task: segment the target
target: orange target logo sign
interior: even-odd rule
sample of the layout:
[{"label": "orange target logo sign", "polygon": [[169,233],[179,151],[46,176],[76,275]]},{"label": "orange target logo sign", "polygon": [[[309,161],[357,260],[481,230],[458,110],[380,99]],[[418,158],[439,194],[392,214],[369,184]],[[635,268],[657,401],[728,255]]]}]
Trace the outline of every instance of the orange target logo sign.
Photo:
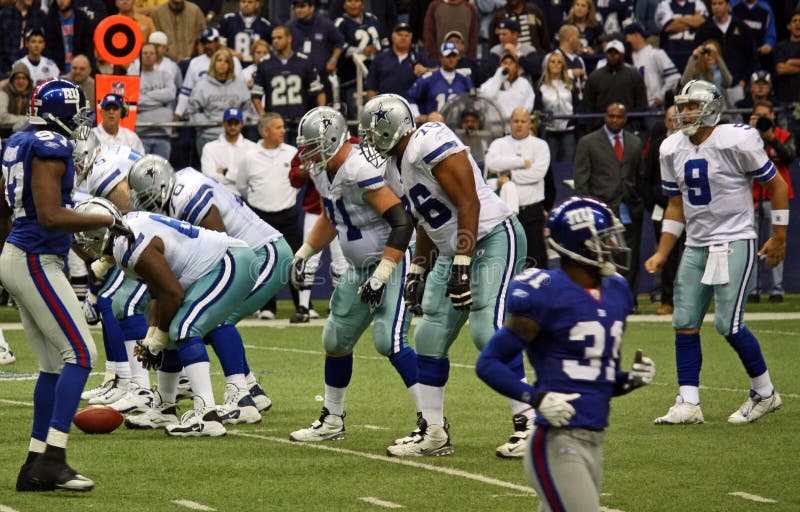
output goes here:
[{"label": "orange target logo sign", "polygon": [[130,63],[138,57],[143,43],[143,34],[137,23],[131,18],[121,15],[114,15],[105,18],[99,23],[94,33],[94,41],[98,56],[103,60],[114,65],[125,66]]}]

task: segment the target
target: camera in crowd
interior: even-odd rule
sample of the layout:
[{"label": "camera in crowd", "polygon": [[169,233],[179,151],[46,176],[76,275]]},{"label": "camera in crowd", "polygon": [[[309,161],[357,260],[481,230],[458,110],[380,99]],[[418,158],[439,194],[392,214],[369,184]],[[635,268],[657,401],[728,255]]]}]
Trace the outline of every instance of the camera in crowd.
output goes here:
[{"label": "camera in crowd", "polygon": [[711,54],[711,50],[708,48],[703,48],[700,53],[702,54],[700,55],[707,55]]}]

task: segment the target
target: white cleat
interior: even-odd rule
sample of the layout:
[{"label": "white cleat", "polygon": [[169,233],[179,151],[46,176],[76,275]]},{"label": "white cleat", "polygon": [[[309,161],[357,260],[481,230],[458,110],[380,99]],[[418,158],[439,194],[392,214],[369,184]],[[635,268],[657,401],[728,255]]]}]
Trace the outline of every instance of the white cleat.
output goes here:
[{"label": "white cleat", "polygon": [[87,401],[106,392],[113,385],[116,378],[112,378],[103,382],[100,386],[82,392],[81,396],[81,400]]},{"label": "white cleat", "polygon": [[125,395],[129,388],[130,384],[130,379],[125,379],[116,378],[107,389],[102,393],[88,400],[90,405],[109,405],[121,399]]},{"label": "white cleat", "polygon": [[249,393],[253,400],[259,412],[267,411],[271,408],[272,404],[271,399],[267,395],[262,387],[257,383],[256,383],[249,387]]},{"label": "white cleat", "polygon": [[0,365],[9,365],[15,363],[16,359],[8,344],[4,341],[0,341]]},{"label": "white cleat", "polygon": [[[141,414],[128,416],[125,420],[126,427],[130,429],[163,429],[170,425],[178,423],[176,407],[174,403],[163,403],[152,408]],[[158,393],[154,393],[156,399],[159,403]]]},{"label": "white cleat", "polygon": [[412,443],[420,441],[422,438],[422,432],[419,425],[423,419],[421,412],[417,412],[417,427],[408,435],[404,437],[396,439],[394,443],[396,445],[400,445]]},{"label": "white cleat", "polygon": [[194,394],[187,376],[181,375],[178,382],[176,398],[176,403],[187,399],[193,399]]},{"label": "white cleat", "polygon": [[274,312],[267,310],[263,310],[258,313],[258,318],[262,320],[275,320],[276,316]]},{"label": "white cleat", "polygon": [[238,423],[253,424],[260,423],[262,419],[261,415],[253,399],[248,390],[239,389],[235,384],[227,383],[226,385],[224,402],[218,409],[220,421],[224,424],[240,424]]},{"label": "white cleat", "polygon": [[676,403],[668,411],[666,415],[656,418],[654,423],[658,425],[700,424],[704,423],[704,418],[699,404],[694,404],[684,401],[682,395],[676,395]]},{"label": "white cleat", "polygon": [[318,312],[317,312],[312,308],[313,309],[309,309],[308,314],[310,319],[319,319],[321,318]]},{"label": "white cleat", "polygon": [[497,456],[503,458],[521,458],[524,456],[527,440],[533,431],[533,418],[528,418],[522,414],[518,414],[513,416],[513,422],[515,430],[508,442],[498,447],[496,451]]},{"label": "white cleat", "polygon": [[750,390],[748,398],[738,410],[731,414],[728,418],[728,422],[734,424],[744,424],[754,422],[766,414],[778,410],[782,405],[782,401],[778,393],[775,390],[769,397],[763,398],[753,390]]},{"label": "white cleat", "polygon": [[184,437],[195,437],[204,436],[212,437],[225,436],[226,430],[221,422],[216,407],[206,407],[204,401],[199,396],[194,399],[194,408],[183,414],[179,423],[166,426],[166,433],[171,436]]},{"label": "white cleat", "polygon": [[142,413],[149,411],[154,406],[155,402],[154,394],[152,390],[144,388],[135,383],[131,382],[130,387],[123,397],[108,405],[112,408],[123,414]]},{"label": "white cleat", "polygon": [[447,430],[444,426],[434,425],[428,425],[423,418],[419,425],[421,432],[421,436],[420,440],[411,443],[390,445],[387,449],[387,455],[399,457],[410,456],[445,456],[453,454],[454,452]]},{"label": "white cleat", "polygon": [[289,437],[290,440],[296,442],[316,442],[330,440],[344,440],[346,436],[345,428],[343,419],[345,415],[339,416],[331,414],[327,408],[323,406],[320,418],[313,422],[309,427],[292,432]]}]

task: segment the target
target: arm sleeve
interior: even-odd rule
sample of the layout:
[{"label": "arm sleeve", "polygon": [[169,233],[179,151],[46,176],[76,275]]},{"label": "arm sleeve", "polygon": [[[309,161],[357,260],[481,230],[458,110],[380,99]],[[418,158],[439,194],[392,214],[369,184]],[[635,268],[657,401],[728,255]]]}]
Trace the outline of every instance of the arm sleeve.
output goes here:
[{"label": "arm sleeve", "polygon": [[662,191],[665,196],[677,196],[682,194],[673,168],[673,161],[671,155],[663,150],[667,141],[661,143],[659,150],[660,155],[659,159],[661,172],[661,185]]},{"label": "arm sleeve", "polygon": [[510,368],[509,365],[520,353],[524,351],[527,344],[525,340],[504,326],[495,333],[481,353],[476,363],[476,374],[491,388],[505,396],[527,403],[532,403],[536,395],[534,387],[520,380]]},{"label": "arm sleeve", "polygon": [[372,190],[377,190],[386,185],[383,175],[383,167],[377,168],[370,164],[366,163],[364,165],[357,169],[353,176],[353,180],[360,190],[362,194]]},{"label": "arm sleeve", "polygon": [[536,149],[529,156],[531,167],[527,169],[519,168],[511,171],[511,178],[515,183],[523,185],[539,183],[544,177],[550,165],[550,153],[548,143],[531,145],[531,148]]}]

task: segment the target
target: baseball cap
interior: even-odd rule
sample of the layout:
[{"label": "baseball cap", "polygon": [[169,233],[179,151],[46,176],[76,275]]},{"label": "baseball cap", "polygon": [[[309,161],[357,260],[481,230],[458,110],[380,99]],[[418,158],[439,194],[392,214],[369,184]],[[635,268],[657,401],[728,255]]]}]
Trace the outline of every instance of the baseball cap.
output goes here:
[{"label": "baseball cap", "polygon": [[291,4],[294,6],[306,5],[310,5],[314,3],[312,0],[292,0]]},{"label": "baseball cap", "polygon": [[243,117],[242,110],[236,107],[232,107],[225,110],[223,117],[223,123],[233,119],[240,121],[238,122],[243,122]]},{"label": "baseball cap", "polygon": [[764,70],[758,70],[752,74],[750,79],[751,83],[762,82],[769,84],[771,84],[771,78],[770,73]]},{"label": "baseball cap", "polygon": [[452,30],[446,34],[443,40],[447,41],[452,37],[458,37],[463,43],[464,39],[463,36],[461,32],[456,30]]},{"label": "baseball cap", "polygon": [[26,40],[32,36],[34,35],[38,35],[42,37],[44,37],[44,32],[42,28],[38,27],[34,27],[27,30],[26,31],[24,36],[25,40]]},{"label": "baseball cap", "polygon": [[393,32],[398,32],[403,31],[412,32],[412,30],[409,24],[404,22],[402,22],[397,24],[394,28]]},{"label": "baseball cap", "polygon": [[632,34],[640,34],[644,36],[645,32],[644,27],[640,24],[635,22],[628,25],[622,30],[625,35]]},{"label": "baseball cap", "polygon": [[615,39],[607,43],[606,47],[605,52],[610,52],[608,51],[615,50],[624,55],[625,53],[625,49],[624,44],[620,41]]},{"label": "baseball cap", "polygon": [[202,42],[207,42],[216,40],[220,38],[220,32],[215,28],[204,28],[200,34],[199,40]]},{"label": "baseball cap", "polygon": [[445,42],[441,45],[440,50],[442,56],[449,56],[453,54],[459,55],[459,51],[457,45],[451,42]]},{"label": "baseball cap", "polygon": [[102,100],[100,105],[101,109],[105,109],[108,105],[115,105],[119,108],[123,107],[124,102],[123,98],[116,94],[107,94]]},{"label": "baseball cap", "polygon": [[160,31],[156,31],[151,34],[148,38],[148,43],[160,45],[168,45],[168,38],[165,33]]},{"label": "baseball cap", "polygon": [[518,56],[515,54],[508,51],[506,51],[501,54],[500,59],[501,63],[504,59],[509,58],[513,59],[514,61],[518,61]]},{"label": "baseball cap", "polygon": [[497,26],[498,29],[507,29],[513,32],[520,33],[520,27],[519,23],[515,20],[510,18],[507,18],[500,21]]}]

